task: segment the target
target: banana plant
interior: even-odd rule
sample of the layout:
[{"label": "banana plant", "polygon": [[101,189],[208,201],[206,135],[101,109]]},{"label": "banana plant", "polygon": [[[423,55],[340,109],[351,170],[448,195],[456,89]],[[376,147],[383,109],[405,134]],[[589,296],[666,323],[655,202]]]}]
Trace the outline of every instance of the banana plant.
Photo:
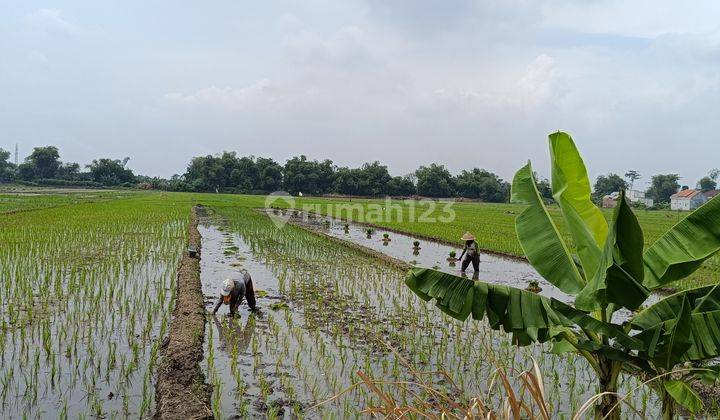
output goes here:
[{"label": "banana plant", "polygon": [[[686,278],[720,249],[720,199],[715,198],[682,220],[645,250],[642,230],[622,191],[609,225],[601,211],[593,204],[587,170],[572,138],[563,131],[549,135],[553,197],[558,205],[573,246],[571,247],[553,220],[537,188],[530,162],[516,173],[512,186],[511,201],[527,205],[515,220],[517,236],[526,257],[541,276],[564,292],[575,297],[574,306],[520,289],[477,281],[425,268],[412,268],[405,284],[425,301],[434,299],[441,310],[459,320],[486,318],[491,328],[512,334],[512,342],[519,346],[550,342],[555,352],[574,351],[584,357],[597,374],[601,395],[595,407],[596,418],[619,419],[621,414],[618,392],[618,381],[621,373],[642,373],[657,378],[655,383],[663,402],[663,418],[672,418],[677,402],[692,412],[702,409],[702,401],[684,379],[706,370],[690,369],[676,370],[680,363],[705,361],[720,355],[720,284],[681,291],[641,310],[652,291]],[[622,308],[631,312],[630,319],[613,323],[613,315]]]}]

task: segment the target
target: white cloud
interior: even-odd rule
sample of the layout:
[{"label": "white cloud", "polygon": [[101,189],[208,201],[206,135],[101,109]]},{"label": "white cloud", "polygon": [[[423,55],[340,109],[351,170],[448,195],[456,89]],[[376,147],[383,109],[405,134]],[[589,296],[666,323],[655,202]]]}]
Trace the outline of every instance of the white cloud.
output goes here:
[{"label": "white cloud", "polygon": [[522,77],[517,84],[519,91],[518,93],[521,103],[527,106],[534,106],[545,102],[553,96],[552,85],[555,74],[555,60],[551,57],[545,54],[541,54],[533,60]]},{"label": "white cloud", "polygon": [[[350,165],[380,158],[399,174],[435,160],[454,170],[483,164],[507,178],[526,158],[533,158],[542,173],[546,160],[545,134],[561,127],[573,133],[598,173],[616,169],[612,165],[635,166],[648,174],[666,167],[692,178],[718,153],[713,137],[720,123],[713,113],[720,105],[720,35],[718,2],[702,2],[692,7],[668,1],[575,0],[464,0],[445,2],[430,0],[360,0],[345,2],[325,0],[301,4],[268,2],[249,8],[210,2],[203,5],[204,20],[185,6],[168,8],[149,2],[136,9],[123,3],[117,15],[44,9],[34,12],[13,32],[2,33],[18,43],[0,45],[0,55],[8,58],[0,68],[0,86],[12,102],[25,104],[0,117],[14,138],[56,139],[58,133],[90,143],[101,137],[121,142],[130,137],[163,156],[172,137],[193,145],[173,150],[180,156],[176,161],[149,162],[141,171],[179,172],[190,156],[227,149],[284,159],[297,152]],[[678,162],[675,144],[708,151],[687,162]],[[38,125],[33,117],[39,112],[50,116],[47,124]],[[83,34],[82,40],[52,35],[62,34]],[[82,127],[90,125],[94,130],[82,138]],[[79,28],[74,19],[94,25]],[[609,154],[628,149],[620,159]],[[154,16],[167,17],[159,27]],[[143,18],[130,17],[141,8]],[[49,58],[52,65],[37,69]]]},{"label": "white cloud", "polygon": [[42,8],[26,16],[26,22],[32,26],[40,29],[60,32],[73,35],[79,34],[81,32],[81,28],[77,25],[68,21],[62,17],[62,11],[58,9],[50,9]]}]

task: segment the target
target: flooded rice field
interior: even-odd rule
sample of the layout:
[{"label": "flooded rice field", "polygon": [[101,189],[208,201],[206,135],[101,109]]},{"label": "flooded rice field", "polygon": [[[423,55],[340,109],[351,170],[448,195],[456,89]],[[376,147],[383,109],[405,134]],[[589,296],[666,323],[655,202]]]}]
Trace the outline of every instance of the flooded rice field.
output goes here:
[{"label": "flooded rice field", "polygon": [[[320,215],[300,212],[296,215],[288,212],[290,222],[311,230],[376,251],[413,266],[432,268],[451,274],[495,284],[500,284],[522,289],[531,288],[534,282],[540,289],[535,289],[539,294],[571,304],[574,299],[543,278],[528,262],[518,258],[480,251],[479,272],[474,272],[472,265],[467,266],[466,272],[461,272],[461,262],[456,259],[462,254],[462,241],[458,240],[458,246],[454,247],[446,244],[413,237],[413,236]],[[629,318],[631,313],[623,308],[613,314],[613,321],[620,323]],[[648,299],[646,305],[653,304],[664,296],[653,293]],[[454,251],[455,259],[449,256]],[[264,211],[272,215],[273,210]]]},{"label": "flooded rice field", "polygon": [[120,205],[99,204],[92,207],[93,217],[86,217],[70,208],[58,215],[40,212],[15,216],[27,223],[5,226],[0,231],[0,278],[3,284],[0,295],[0,418],[150,418],[154,409],[154,373],[159,348],[167,330],[179,257],[183,253],[187,208],[176,211],[150,206],[139,208]]},{"label": "flooded rice field", "polygon": [[[441,375],[430,375],[430,382],[465,401],[474,396],[496,395],[495,370],[500,367],[506,368],[512,377],[531,367],[531,356],[537,360],[541,369],[551,410],[557,418],[567,418],[596,392],[595,377],[585,360],[571,355],[552,355],[548,346],[514,347],[504,333],[492,331],[482,322],[458,322],[444,315],[433,306],[418,299],[404,284],[405,272],[362,253],[291,225],[279,229],[264,215],[254,211],[221,207],[201,220],[202,250],[201,276],[208,314],[205,356],[202,367],[213,389],[212,404],[216,418],[266,417],[271,418],[358,418],[362,410],[380,403],[377,397],[364,386],[351,387],[359,381],[357,371],[388,382],[412,380],[412,371],[445,371],[457,384],[457,389]],[[244,301],[237,317],[229,318],[226,305],[213,317],[211,312],[223,278],[241,278],[241,270],[246,270],[253,276],[260,312],[251,313]],[[436,244],[422,243],[419,255],[409,254],[398,234],[391,234],[391,244],[383,245],[377,237],[368,242],[372,248],[395,250],[397,258],[414,258],[419,264],[455,270],[447,260],[447,250]],[[647,388],[641,387],[632,395],[632,402],[640,415],[657,415],[657,399]],[[514,281],[523,282],[534,277],[519,262],[491,256],[518,276]],[[386,384],[381,388],[399,401],[413,403],[413,389]],[[331,235],[366,240],[361,231],[347,233],[341,225],[327,229]],[[639,381],[632,377],[623,377],[621,389],[625,392],[636,387]],[[480,276],[501,272],[483,259]],[[340,398],[315,406],[331,397],[342,393]],[[503,402],[497,397],[493,402],[499,408]]]}]

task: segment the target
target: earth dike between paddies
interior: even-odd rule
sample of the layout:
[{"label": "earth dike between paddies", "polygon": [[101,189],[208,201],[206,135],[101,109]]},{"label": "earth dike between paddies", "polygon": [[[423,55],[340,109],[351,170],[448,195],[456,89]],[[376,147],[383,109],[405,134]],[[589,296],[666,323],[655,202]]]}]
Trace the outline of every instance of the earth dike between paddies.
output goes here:
[{"label": "earth dike between paddies", "polygon": [[[202,212],[202,207],[193,207],[191,211],[191,220],[189,226],[188,250],[184,252],[178,273],[176,296],[176,300],[168,337],[163,345],[156,386],[156,419],[202,419],[213,418],[210,406],[210,389],[200,368],[200,363],[203,358],[203,346],[205,330],[205,310],[200,281],[200,262],[201,238],[198,228],[198,212]],[[191,250],[197,251],[195,257],[190,256]]]}]

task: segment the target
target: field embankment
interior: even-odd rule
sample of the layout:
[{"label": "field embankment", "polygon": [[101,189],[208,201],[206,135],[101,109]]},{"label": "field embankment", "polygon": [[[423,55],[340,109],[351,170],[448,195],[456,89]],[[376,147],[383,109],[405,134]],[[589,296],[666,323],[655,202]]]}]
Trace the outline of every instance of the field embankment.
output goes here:
[{"label": "field embankment", "polygon": [[[163,356],[158,371],[158,377],[156,385],[156,399],[157,403],[156,419],[190,419],[213,418],[210,408],[210,393],[200,366],[203,356],[203,346],[205,327],[205,313],[203,296],[201,291],[199,258],[192,258],[186,250],[183,256],[178,274],[176,301],[167,342],[162,351]],[[197,248],[199,254],[202,239],[197,228],[198,223],[197,208],[193,207],[191,211],[191,220],[189,226],[189,246]]]}]

